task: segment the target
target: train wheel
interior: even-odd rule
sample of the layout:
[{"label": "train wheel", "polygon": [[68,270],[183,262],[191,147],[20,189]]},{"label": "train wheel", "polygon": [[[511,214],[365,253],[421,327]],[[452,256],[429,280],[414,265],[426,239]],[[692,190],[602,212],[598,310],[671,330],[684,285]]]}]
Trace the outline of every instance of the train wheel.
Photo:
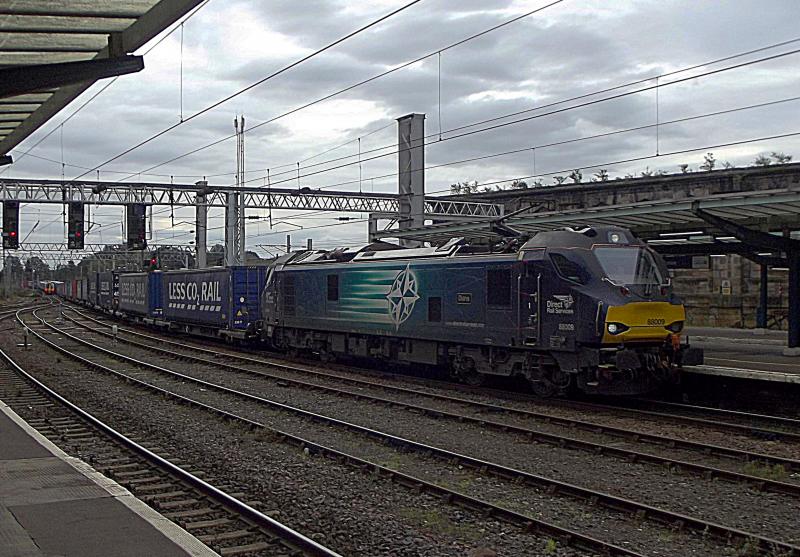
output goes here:
[{"label": "train wheel", "polygon": [[487,377],[485,374],[473,370],[471,372],[461,375],[460,378],[462,382],[468,385],[477,387],[485,384]]},{"label": "train wheel", "polygon": [[541,373],[539,373],[537,378],[531,378],[531,388],[536,395],[545,398],[549,398],[565,394],[570,387],[572,381],[570,375],[562,372],[557,365],[546,365],[541,368]]},{"label": "train wheel", "polygon": [[557,387],[553,383],[548,380],[537,380],[531,382],[531,388],[534,393],[538,396],[545,398],[550,398],[556,395],[558,391]]},{"label": "train wheel", "polygon": [[484,384],[486,380],[486,375],[477,371],[474,359],[467,357],[463,357],[453,362],[452,375],[461,382],[471,386],[480,386]]}]

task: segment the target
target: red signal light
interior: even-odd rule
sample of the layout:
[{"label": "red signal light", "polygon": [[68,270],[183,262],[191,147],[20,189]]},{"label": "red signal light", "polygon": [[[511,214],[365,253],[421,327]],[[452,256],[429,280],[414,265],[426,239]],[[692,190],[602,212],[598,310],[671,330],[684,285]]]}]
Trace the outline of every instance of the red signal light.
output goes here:
[{"label": "red signal light", "polygon": [[82,235],[80,231],[76,231],[75,233],[76,237],[80,237]]},{"label": "red signal light", "polygon": [[157,263],[157,259],[156,258],[152,258],[150,261],[151,265],[155,265]]},{"label": "red signal light", "polygon": [[16,231],[11,230],[9,234],[11,237],[15,237],[16,235]]}]

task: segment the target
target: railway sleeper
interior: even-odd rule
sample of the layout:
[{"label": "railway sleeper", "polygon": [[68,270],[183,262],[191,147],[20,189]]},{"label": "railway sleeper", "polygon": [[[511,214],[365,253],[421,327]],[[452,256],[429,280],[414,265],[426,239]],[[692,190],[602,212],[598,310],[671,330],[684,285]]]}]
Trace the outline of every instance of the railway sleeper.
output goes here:
[{"label": "railway sleeper", "polygon": [[238,539],[250,536],[255,533],[247,529],[239,529],[230,531],[199,535],[196,536],[200,541],[207,544],[215,542],[225,541]]},{"label": "railway sleeper", "polygon": [[225,557],[233,556],[243,554],[256,553],[270,548],[274,544],[269,544],[265,542],[255,542],[247,545],[228,547],[223,547],[219,549],[219,554]]},{"label": "railway sleeper", "polygon": [[180,522],[182,526],[188,523],[186,519],[196,518],[210,515],[218,512],[220,510],[209,507],[203,507],[203,508],[180,511],[168,512],[162,513],[166,518]]},{"label": "railway sleeper", "polygon": [[[707,523],[706,528],[710,527],[717,532],[714,532],[718,535],[724,532],[724,535],[730,536],[735,534],[732,532],[728,529],[724,529],[723,532],[719,532],[720,528],[716,527],[716,525],[708,524]],[[757,541],[763,545],[765,543],[770,543],[770,540],[766,540],[753,537],[753,540]],[[423,484],[418,480],[411,478],[413,485],[417,487],[417,488]],[[734,537],[750,537],[746,533],[742,533],[736,532]],[[437,491],[441,491],[441,487],[428,484],[432,490]],[[503,514],[510,513],[511,511],[499,509],[503,511]],[[462,499],[466,499],[466,496],[460,495],[459,498]],[[664,519],[663,521],[667,521],[669,519],[666,517],[658,517]],[[654,511],[658,511],[656,514],[663,512],[657,509],[653,509]],[[604,501],[606,504],[614,502],[612,501]],[[570,495],[575,495],[574,493],[570,493]],[[608,506],[614,506],[613,504]],[[605,499],[605,495],[603,498]]]}]

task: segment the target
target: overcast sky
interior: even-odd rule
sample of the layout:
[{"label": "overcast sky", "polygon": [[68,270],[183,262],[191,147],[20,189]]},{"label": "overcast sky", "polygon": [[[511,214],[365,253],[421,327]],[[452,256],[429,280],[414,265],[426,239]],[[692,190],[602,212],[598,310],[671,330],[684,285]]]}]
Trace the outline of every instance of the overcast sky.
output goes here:
[{"label": "overcast sky", "polygon": [[[547,148],[545,144],[656,123],[656,94],[650,91],[451,140],[447,130],[800,37],[797,0],[672,1],[668,0],[605,1],[567,0],[541,12],[385,77],[247,133],[246,164],[251,185],[264,185],[266,170],[282,187],[296,187],[296,162],[303,168],[329,159],[358,154],[358,137],[363,151],[396,144],[396,118],[411,112],[425,113],[427,133],[443,132],[444,142],[432,137],[426,149],[427,166],[520,149],[527,152],[428,170],[426,177],[427,192],[438,192],[459,181],[491,182],[582,167],[587,180],[597,168],[606,168],[612,177],[654,168],[674,173],[682,162],[696,167],[703,161],[701,152],[618,165],[610,162],[656,154],[655,128]],[[181,65],[184,118],[399,6],[406,1],[269,0],[212,0],[184,25],[182,56],[180,31],[172,34],[145,57],[145,71],[122,77],[31,153],[57,162],[20,155],[106,83],[98,83],[12,153],[18,161],[0,176],[62,178],[62,141],[65,179],[71,179],[179,120],[181,113]],[[249,127],[548,3],[543,1],[467,0],[425,0],[374,28],[207,113],[99,170],[102,180],[120,180],[133,173],[135,180],[190,183],[207,176],[211,184],[232,184],[235,167],[235,141],[230,140],[141,175],[137,174],[172,158],[232,134],[234,115],[244,114]],[[800,96],[800,53],[670,86],[672,80],[799,48],[798,43],[659,79],[658,117],[661,122]],[[800,131],[797,100],[660,127],[658,150],[662,153]],[[358,243],[366,238],[365,221],[323,228],[308,228],[336,223],[337,214],[295,217],[295,226],[254,221],[248,224],[247,245],[263,254],[290,232],[296,245],[312,237],[319,247]],[[396,177],[371,178],[397,172],[396,156],[387,157],[300,179],[301,187],[397,192]],[[713,150],[718,160],[746,166],[760,153],[781,151],[800,157],[800,139],[788,138]],[[38,220],[42,221],[28,241],[59,241],[64,235],[58,208],[36,205],[23,208],[23,234]],[[188,245],[194,210],[176,210],[174,228],[167,209],[156,209],[155,241]],[[122,210],[107,207],[96,210],[99,224],[86,238],[89,243],[119,243]],[[209,244],[223,238],[221,213],[211,212]],[[345,142],[340,148],[306,160]],[[654,80],[625,90],[653,85]]]}]

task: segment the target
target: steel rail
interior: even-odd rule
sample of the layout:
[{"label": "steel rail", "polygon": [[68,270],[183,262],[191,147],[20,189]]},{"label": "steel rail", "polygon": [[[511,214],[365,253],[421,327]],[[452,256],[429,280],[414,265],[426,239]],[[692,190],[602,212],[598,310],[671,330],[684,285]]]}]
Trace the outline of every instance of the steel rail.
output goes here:
[{"label": "steel rail", "polygon": [[[645,416],[659,420],[668,419],[675,422],[693,425],[706,425],[733,432],[762,438],[781,439],[800,442],[800,433],[721,421],[669,413],[638,409],[620,404],[604,404],[592,402],[571,401],[562,401],[564,406],[580,410],[599,410],[607,412],[625,412],[633,416]],[[729,415],[774,421],[778,425],[800,427],[800,420],[796,420],[774,416],[727,411],[718,411]],[[521,393],[514,393],[514,395],[524,401],[530,401],[541,404],[542,399],[526,396]],[[155,338],[149,335],[123,328],[123,332],[148,338]],[[107,325],[93,318],[74,308],[69,308],[84,317],[100,324]],[[227,352],[230,357],[240,359],[247,358]],[[716,409],[694,407],[696,411],[706,410],[711,411]],[[176,345],[190,347],[173,341],[164,341]],[[193,350],[201,350],[197,347],[192,347]],[[501,391],[506,397],[508,392]],[[484,393],[492,391],[484,389]],[[657,402],[647,400],[648,403]],[[213,352],[206,349],[205,352]],[[280,365],[291,366],[274,363]]]},{"label": "steel rail", "polygon": [[[311,557],[342,557],[342,556],[270,517],[163,458],[127,437],[91,414],[76,405],[31,375],[4,351],[0,348],[0,357],[15,371],[35,386],[38,390],[67,408],[82,419],[130,450],[137,454],[153,465],[191,486],[230,511],[241,516],[270,535],[279,538],[292,548],[298,550]],[[29,311],[24,309],[15,312],[18,321],[32,332],[40,340],[51,346],[56,346],[27,325],[21,317],[22,313]],[[36,308],[31,311],[36,317]]]},{"label": "steel rail", "polygon": [[[761,551],[768,552],[779,549],[791,555],[800,555],[800,546],[758,535],[754,533],[712,522],[587,488],[451,451],[299,408],[203,380],[113,351],[79,338],[39,317],[35,310],[33,314],[46,327],[73,341],[113,358],[172,377],[246,400],[299,415],[321,423],[330,424],[366,435],[392,445],[404,447],[426,455],[435,456],[449,463],[466,465],[483,473],[489,472],[498,477],[517,480],[583,501],[601,505],[615,511],[629,511],[638,518],[647,518],[672,527],[687,528],[728,541],[733,539],[756,544]],[[65,355],[72,354],[64,348]],[[90,360],[78,356],[85,362]]]},{"label": "steel rail", "polygon": [[[354,385],[367,387],[380,388],[387,391],[468,405],[491,412],[510,414],[583,430],[593,433],[607,434],[638,442],[648,442],[658,446],[692,450],[747,462],[754,461],[783,466],[789,470],[800,470],[800,460],[749,451],[662,435],[652,434],[635,430],[529,410],[525,410],[475,401],[452,396],[346,377],[336,374],[225,352],[224,356],[256,364],[269,366],[291,372],[299,372],[318,377],[337,380]],[[122,332],[155,340],[163,344],[194,350],[219,357],[220,352],[177,342],[133,331],[122,328]],[[105,325],[101,322],[76,310],[72,310],[90,320]],[[296,379],[281,377],[281,380],[305,383]],[[158,347],[148,346],[151,350],[163,350]],[[174,358],[178,356],[173,353],[167,353]],[[794,491],[793,487],[781,491]],[[217,362],[215,365],[230,365]],[[397,401],[392,404],[402,404]]]},{"label": "steel rail", "polygon": [[[732,432],[789,441],[800,442],[800,433],[782,430],[735,423],[652,410],[648,410],[627,406],[623,403],[609,404],[581,401],[570,401],[569,405],[573,407],[611,412],[623,412],[633,416],[644,416],[656,419],[668,419],[674,422],[692,425],[707,425]],[[755,419],[757,415],[751,413],[750,418]]]},{"label": "steel rail", "polygon": [[[229,421],[244,425],[249,428],[267,431],[283,442],[287,442],[311,453],[330,457],[335,460],[353,465],[360,470],[390,477],[404,485],[418,491],[423,490],[439,495],[447,502],[469,509],[483,511],[487,516],[503,520],[520,527],[526,531],[555,537],[572,546],[611,555],[634,557],[645,557],[639,553],[548,522],[534,517],[529,516],[389,468],[336,449],[315,442],[176,393],[90,360],[57,344],[31,328],[34,335],[42,342],[57,351],[91,368],[96,369],[136,386],[188,405],[208,411]],[[42,324],[67,336],[72,336],[48,323],[38,315],[34,315]],[[151,366],[143,361],[144,368]]]},{"label": "steel rail", "polygon": [[672,408],[696,412],[704,412],[724,416],[728,416],[747,419],[770,421],[777,425],[781,425],[787,427],[800,428],[800,419],[764,414],[747,412],[713,407],[703,406],[644,398],[636,398],[626,402],[640,403],[655,406],[662,406],[666,408]]},{"label": "steel rail", "polygon": [[[374,402],[416,411],[422,414],[451,419],[459,422],[487,426],[499,431],[512,433],[556,446],[573,448],[596,454],[607,454],[623,458],[632,462],[642,461],[668,466],[670,470],[685,470],[708,479],[718,478],[733,482],[747,484],[758,489],[800,497],[800,484],[789,483],[732,471],[688,461],[646,453],[629,449],[541,431],[480,417],[471,416],[363,393],[308,382],[262,371],[245,368],[206,358],[177,353],[168,349],[139,342],[113,335],[105,331],[98,330],[65,315],[67,320],[89,331],[118,340],[136,347],[156,352],[180,360],[187,360],[235,372],[263,377],[279,382],[284,382],[304,388],[367,401]],[[478,407],[484,407],[482,402]]]}]

